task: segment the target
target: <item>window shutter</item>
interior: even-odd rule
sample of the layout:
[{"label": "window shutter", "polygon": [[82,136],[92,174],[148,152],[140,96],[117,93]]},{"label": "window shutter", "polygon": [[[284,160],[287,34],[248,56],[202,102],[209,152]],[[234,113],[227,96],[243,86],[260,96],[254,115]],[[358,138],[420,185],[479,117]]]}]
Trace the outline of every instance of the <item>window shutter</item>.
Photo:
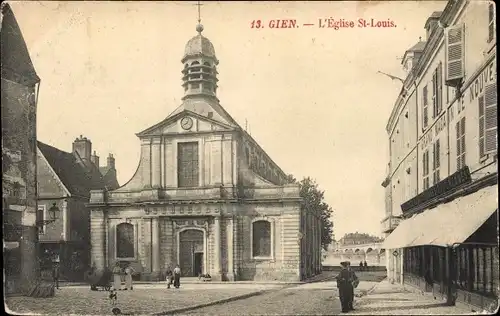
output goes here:
[{"label": "window shutter", "polygon": [[433,172],[436,168],[436,143],[433,143]]},{"label": "window shutter", "polygon": [[436,150],[435,159],[435,167],[436,169],[440,167],[440,143],[439,139],[438,139],[435,144],[435,152]]},{"label": "window shutter", "polygon": [[428,89],[426,84],[423,89],[423,126],[424,128],[427,127],[428,121]]},{"label": "window shutter", "polygon": [[495,12],[494,5],[495,4],[491,3],[489,5],[489,18],[488,37],[488,42],[491,42],[493,39],[495,35],[495,21],[494,14]]},{"label": "window shutter", "polygon": [[429,153],[428,149],[425,153],[425,174],[428,175],[429,173]]},{"label": "window shutter", "polygon": [[459,24],[448,29],[446,38],[447,48],[446,52],[447,60],[447,81],[450,81],[463,78],[464,74],[464,28],[464,24]]},{"label": "window shutter", "polygon": [[484,138],[485,128],[484,120],[485,122],[484,111],[484,96],[480,96],[478,99],[479,113],[479,145],[480,157],[483,157],[485,154],[485,149],[484,142],[485,136]]},{"label": "window shutter", "polygon": [[485,141],[484,150],[485,154],[490,153],[496,151],[497,147],[497,96],[496,83],[485,86],[484,103],[484,122],[485,127],[484,136],[484,143]]},{"label": "window shutter", "polygon": [[441,113],[443,106],[443,90],[442,92],[443,84],[442,66],[442,62],[440,62],[438,68],[437,76],[438,92],[437,98],[438,104],[438,113]]},{"label": "window shutter", "polygon": [[433,74],[432,81],[432,112],[433,110],[432,116],[434,119],[437,115],[437,92],[437,69],[436,69]]},{"label": "window shutter", "polygon": [[464,116],[461,120],[461,127],[460,131],[461,143],[461,166],[464,167],[465,167],[466,148],[465,137],[465,118]]},{"label": "window shutter", "polygon": [[457,122],[456,125],[456,144],[457,150],[456,148],[457,156],[457,170],[460,170],[461,168],[461,159],[460,161],[461,153],[461,149],[460,130],[460,122]]}]

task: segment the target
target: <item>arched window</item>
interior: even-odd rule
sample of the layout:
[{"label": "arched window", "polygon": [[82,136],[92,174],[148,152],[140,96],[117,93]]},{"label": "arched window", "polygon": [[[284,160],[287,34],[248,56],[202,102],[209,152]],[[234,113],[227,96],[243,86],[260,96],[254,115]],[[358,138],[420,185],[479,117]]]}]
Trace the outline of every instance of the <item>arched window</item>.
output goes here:
[{"label": "arched window", "polygon": [[253,257],[259,257],[270,258],[272,255],[272,229],[271,222],[264,220],[259,220],[252,223],[252,253]]},{"label": "arched window", "polygon": [[116,258],[131,258],[135,257],[134,240],[134,226],[129,223],[122,223],[116,226]]},{"label": "arched window", "polygon": [[197,61],[195,61],[191,63],[191,66],[195,65],[199,65],[200,63]]},{"label": "arched window", "polygon": [[210,63],[208,62],[204,62],[204,65],[207,66],[211,67]]},{"label": "arched window", "polygon": [[366,253],[370,253],[373,249],[372,248],[368,248],[366,252]]}]

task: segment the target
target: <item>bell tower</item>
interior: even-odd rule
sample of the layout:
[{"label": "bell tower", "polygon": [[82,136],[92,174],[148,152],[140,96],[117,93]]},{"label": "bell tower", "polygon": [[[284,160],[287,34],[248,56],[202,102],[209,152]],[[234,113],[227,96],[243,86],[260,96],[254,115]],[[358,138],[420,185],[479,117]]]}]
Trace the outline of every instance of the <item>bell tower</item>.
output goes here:
[{"label": "bell tower", "polygon": [[195,27],[198,34],[188,41],[185,48],[185,54],[181,61],[184,66],[182,72],[183,87],[185,92],[183,99],[203,97],[212,98],[217,100],[216,93],[218,85],[217,73],[217,66],[219,62],[216,57],[213,45],[207,38],[202,35],[204,28],[201,23],[200,12],[200,8],[201,4],[198,3],[198,25]]}]

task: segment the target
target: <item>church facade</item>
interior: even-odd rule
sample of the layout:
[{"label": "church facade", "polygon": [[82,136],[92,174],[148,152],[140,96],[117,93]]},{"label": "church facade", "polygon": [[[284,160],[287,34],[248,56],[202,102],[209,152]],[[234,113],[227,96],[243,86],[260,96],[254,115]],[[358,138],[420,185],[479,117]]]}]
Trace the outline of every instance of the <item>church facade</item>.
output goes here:
[{"label": "church facade", "polygon": [[141,142],[141,158],[135,174],[126,184],[115,190],[93,190],[90,199],[92,260],[97,268],[111,267],[117,262],[131,264],[144,280],[162,280],[166,267],[180,264],[183,276],[195,277],[207,273],[215,280],[282,280],[297,281],[321,273],[321,216],[302,206],[298,184],[287,183],[287,176],[259,145],[221,106],[216,95],[218,85],[217,74],[218,61],[212,43],[202,35],[203,26],[197,25],[198,34],[187,43],[182,61],[183,85],[185,92],[181,105],[161,122],[137,134]]}]

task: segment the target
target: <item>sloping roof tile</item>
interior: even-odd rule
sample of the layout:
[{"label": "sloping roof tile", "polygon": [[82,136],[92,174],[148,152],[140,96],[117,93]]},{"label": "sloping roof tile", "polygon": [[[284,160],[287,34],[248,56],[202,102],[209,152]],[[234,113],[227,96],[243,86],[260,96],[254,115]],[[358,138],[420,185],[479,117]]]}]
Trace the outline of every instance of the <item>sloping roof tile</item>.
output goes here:
[{"label": "sloping roof tile", "polygon": [[0,46],[1,46],[0,50],[2,74],[2,78],[17,82],[24,85],[29,86],[39,82],[40,80],[35,70],[20,28],[14,15],[9,5],[5,3],[2,3],[1,10],[2,17],[0,33]]},{"label": "sloping roof tile", "polygon": [[97,189],[103,189],[105,186],[104,180],[95,166],[90,166],[91,162],[87,163],[87,165],[82,165],[74,155],[38,141],[38,147],[58,177],[70,192],[72,194],[80,196],[90,196],[90,190]]}]

